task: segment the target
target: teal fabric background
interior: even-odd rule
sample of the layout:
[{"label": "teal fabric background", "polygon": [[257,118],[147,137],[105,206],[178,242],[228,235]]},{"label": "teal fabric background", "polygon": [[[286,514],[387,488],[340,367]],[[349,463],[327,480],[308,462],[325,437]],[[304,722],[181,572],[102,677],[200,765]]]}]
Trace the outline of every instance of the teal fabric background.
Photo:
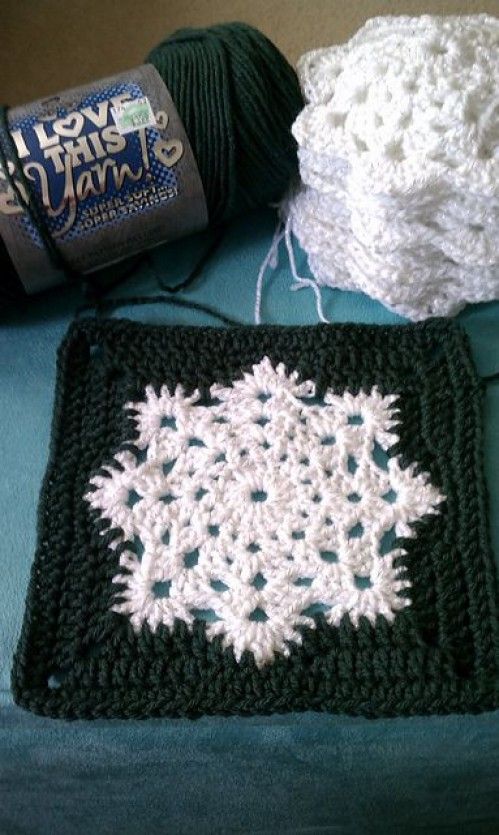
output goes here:
[{"label": "teal fabric background", "polygon": [[[79,302],[76,291],[58,292],[33,300],[27,312],[0,319],[0,503],[1,511],[0,568],[0,835],[105,834],[141,835],[148,831],[173,835],[213,835],[220,833],[310,833],[351,835],[405,833],[461,833],[465,835],[495,835],[499,830],[499,714],[368,721],[348,717],[313,714],[227,719],[74,722],[70,724],[29,715],[13,705],[9,684],[11,660],[22,619],[25,592],[35,546],[37,499],[48,451],[57,347]],[[183,296],[210,304],[242,320],[252,322],[256,276],[270,242],[275,217],[263,211],[233,224],[195,285]],[[317,321],[312,291],[289,292],[291,277],[286,257],[281,253],[279,268],[265,280],[262,320],[295,325]],[[203,236],[155,250],[150,264],[120,290],[122,294],[155,291],[155,272],[172,285],[185,276],[206,243]],[[458,317],[469,333],[478,370],[484,375],[499,370],[499,302],[469,308]],[[490,497],[491,532],[494,554],[499,555],[499,386],[490,385],[485,402],[485,467]],[[394,323],[403,321],[363,295],[327,290],[323,292],[325,313],[331,321]],[[201,324],[209,321],[205,315],[163,305],[123,308],[117,314],[150,322]],[[299,270],[306,273],[305,257],[298,255]]]}]

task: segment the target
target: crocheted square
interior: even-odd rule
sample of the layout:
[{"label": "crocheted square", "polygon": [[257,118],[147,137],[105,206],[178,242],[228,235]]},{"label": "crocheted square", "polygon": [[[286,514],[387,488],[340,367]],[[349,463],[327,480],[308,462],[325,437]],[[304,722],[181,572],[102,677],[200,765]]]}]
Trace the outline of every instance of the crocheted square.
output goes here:
[{"label": "crocheted square", "polygon": [[487,532],[485,488],[481,469],[481,384],[474,369],[465,333],[446,322],[393,327],[355,326],[197,328],[148,326],[124,321],[85,320],[72,326],[60,350],[51,457],[40,498],[38,546],[27,598],[25,619],[12,673],[15,701],[34,711],[57,717],[139,717],[322,710],[374,716],[484,710],[497,705],[493,679],[497,671],[494,573]]}]

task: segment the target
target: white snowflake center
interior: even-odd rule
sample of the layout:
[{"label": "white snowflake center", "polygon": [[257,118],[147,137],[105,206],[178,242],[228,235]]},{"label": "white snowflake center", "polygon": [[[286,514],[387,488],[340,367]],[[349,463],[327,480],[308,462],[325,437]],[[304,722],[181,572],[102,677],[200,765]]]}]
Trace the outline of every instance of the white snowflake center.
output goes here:
[{"label": "white snowflake center", "polygon": [[113,528],[122,529],[120,541],[132,544],[121,553],[115,581],[121,585],[112,610],[127,615],[136,631],[147,623],[153,632],[161,624],[171,628],[177,618],[191,625],[196,618],[205,620],[208,640],[220,635],[225,648],[231,647],[238,662],[248,649],[259,666],[271,661],[276,653],[289,654],[292,644],[302,642],[301,626],[316,627],[315,614],[322,611],[327,622],[335,627],[346,614],[356,627],[362,615],[374,623],[380,614],[390,621],[409,603],[408,582],[402,562],[404,551],[393,546],[395,538],[414,536],[411,523],[437,511],[444,497],[414,465],[403,469],[398,459],[386,453],[396,441],[396,394],[382,396],[376,388],[368,392],[334,394],[330,389],[319,399],[314,381],[299,382],[298,372],[287,373],[283,363],[274,367],[267,356],[230,386],[211,385],[209,402],[201,400],[198,390],[188,396],[179,384],[172,395],[165,385],[158,393],[149,385],[142,401],[127,404],[139,435],[134,443],[141,454],[121,450],[115,457],[116,463],[91,479],[91,488],[85,498]]}]

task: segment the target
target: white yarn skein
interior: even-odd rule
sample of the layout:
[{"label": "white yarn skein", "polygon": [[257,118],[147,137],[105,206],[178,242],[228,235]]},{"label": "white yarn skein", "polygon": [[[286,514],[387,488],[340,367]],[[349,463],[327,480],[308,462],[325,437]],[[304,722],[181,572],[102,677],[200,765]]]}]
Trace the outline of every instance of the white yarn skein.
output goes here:
[{"label": "white yarn skein", "polygon": [[418,320],[435,315],[452,316],[468,303],[499,298],[499,97],[495,89],[499,70],[499,20],[486,14],[467,16],[380,17],[368,21],[346,44],[312,51],[299,59],[298,72],[307,103],[292,128],[299,147],[301,187],[293,191],[280,208],[284,221],[308,255],[310,267],[317,284],[363,291],[409,319]]}]

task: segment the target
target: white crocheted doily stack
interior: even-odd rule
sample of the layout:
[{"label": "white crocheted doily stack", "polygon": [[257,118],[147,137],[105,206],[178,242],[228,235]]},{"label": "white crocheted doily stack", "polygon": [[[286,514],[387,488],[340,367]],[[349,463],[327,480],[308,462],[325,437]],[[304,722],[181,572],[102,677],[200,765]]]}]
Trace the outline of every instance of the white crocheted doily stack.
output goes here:
[{"label": "white crocheted doily stack", "polygon": [[298,144],[302,184],[283,206],[289,225],[308,255],[311,272],[320,284],[364,292],[404,316],[417,320],[436,315],[452,316],[468,303],[499,298],[499,19],[483,14],[471,16],[431,17],[382,17],[369,20],[347,44],[315,50],[300,58],[298,71],[307,104],[294,123],[293,132]]}]

